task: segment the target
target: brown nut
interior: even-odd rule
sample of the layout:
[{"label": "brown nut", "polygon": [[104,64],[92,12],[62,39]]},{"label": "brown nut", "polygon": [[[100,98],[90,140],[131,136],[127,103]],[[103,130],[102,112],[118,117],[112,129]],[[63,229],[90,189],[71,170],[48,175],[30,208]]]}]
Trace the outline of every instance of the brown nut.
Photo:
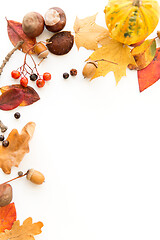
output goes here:
[{"label": "brown nut", "polygon": [[32,169],[28,170],[28,172],[26,178],[32,182],[32,183],[37,184],[39,185],[43,183],[45,179],[44,175],[40,172],[36,170]]},{"label": "brown nut", "polygon": [[12,192],[12,188],[10,184],[1,184],[0,187],[0,207],[3,207],[9,204],[12,200],[13,195]]},{"label": "brown nut", "polygon": [[99,65],[95,62],[89,61],[91,62],[87,62],[84,67],[82,73],[85,78],[92,78],[94,75],[98,66]]},{"label": "brown nut", "polygon": [[23,19],[22,24],[22,28],[24,33],[29,37],[33,38],[38,36],[43,32],[44,28],[44,19],[41,14],[40,14],[36,12],[30,12],[26,14]]},{"label": "brown nut", "polygon": [[72,36],[71,32],[67,31],[63,31],[55,34],[48,40],[50,42],[47,45],[49,51],[54,54],[57,55],[63,55],[68,53],[71,49],[73,47],[74,39],[73,34]]},{"label": "brown nut", "polygon": [[66,16],[64,12],[61,8],[55,7],[49,9],[48,10],[45,15],[44,17],[45,25],[48,31],[54,32],[58,32],[62,30],[66,24]]},{"label": "brown nut", "polygon": [[36,54],[37,54],[38,58],[46,58],[48,56],[49,52],[47,48],[42,42],[39,42],[35,44],[34,49],[33,49]]}]

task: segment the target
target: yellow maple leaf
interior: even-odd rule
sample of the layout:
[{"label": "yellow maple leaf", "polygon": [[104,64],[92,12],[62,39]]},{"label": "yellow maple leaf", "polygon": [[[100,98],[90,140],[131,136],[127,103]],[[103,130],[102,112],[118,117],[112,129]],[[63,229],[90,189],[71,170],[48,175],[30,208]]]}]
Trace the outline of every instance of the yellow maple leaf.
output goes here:
[{"label": "yellow maple leaf", "polygon": [[11,167],[14,166],[18,167],[24,156],[28,151],[29,153],[29,142],[33,135],[35,128],[35,123],[33,122],[28,122],[23,128],[20,134],[18,133],[17,129],[13,129],[8,136],[7,140],[9,141],[9,146],[7,147],[0,146],[0,168],[5,172],[3,173],[9,174],[11,171]]},{"label": "yellow maple leaf", "polygon": [[3,240],[35,240],[34,235],[37,235],[41,233],[42,232],[41,229],[43,227],[43,223],[42,222],[32,223],[32,218],[30,217],[26,219],[21,226],[19,220],[15,221],[11,229],[12,230],[5,230],[5,232],[0,233],[0,239]]},{"label": "yellow maple leaf", "polygon": [[89,50],[94,50],[98,48],[98,43],[103,39],[109,36],[108,31],[107,29],[103,27],[96,24],[95,22],[97,14],[94,15],[89,17],[87,17],[83,19],[79,19],[77,16],[74,24],[75,38],[75,42],[78,49],[81,47],[83,47]]},{"label": "yellow maple leaf", "polygon": [[100,41],[100,42],[102,46],[96,50],[90,55],[89,59],[95,61],[97,61],[98,65],[98,66],[94,75],[91,79],[91,80],[100,76],[104,76],[111,71],[113,71],[115,76],[116,84],[118,84],[118,83],[123,76],[126,76],[126,69],[129,64],[133,64],[136,65],[135,61],[132,55],[128,46],[109,38],[106,38]]}]

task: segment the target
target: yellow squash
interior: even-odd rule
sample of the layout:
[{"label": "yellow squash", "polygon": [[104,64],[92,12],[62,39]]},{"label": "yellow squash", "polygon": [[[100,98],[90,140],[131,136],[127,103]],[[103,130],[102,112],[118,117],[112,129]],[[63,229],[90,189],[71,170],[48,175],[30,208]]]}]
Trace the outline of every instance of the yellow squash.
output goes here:
[{"label": "yellow squash", "polygon": [[109,30],[110,36],[114,39],[122,43],[130,45],[139,42],[143,40],[153,32],[157,25],[159,20],[160,10],[160,8],[156,0],[109,0],[109,2],[104,11],[105,12],[105,16],[106,24]]}]

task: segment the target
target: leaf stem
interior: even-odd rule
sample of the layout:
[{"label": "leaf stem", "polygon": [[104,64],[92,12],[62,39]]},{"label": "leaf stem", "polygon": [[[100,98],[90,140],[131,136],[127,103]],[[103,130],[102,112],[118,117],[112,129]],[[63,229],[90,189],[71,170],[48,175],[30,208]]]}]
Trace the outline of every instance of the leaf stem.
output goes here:
[{"label": "leaf stem", "polygon": [[119,64],[105,59],[98,59],[100,60],[95,60],[95,62],[102,61],[106,61],[106,62],[118,65]]}]

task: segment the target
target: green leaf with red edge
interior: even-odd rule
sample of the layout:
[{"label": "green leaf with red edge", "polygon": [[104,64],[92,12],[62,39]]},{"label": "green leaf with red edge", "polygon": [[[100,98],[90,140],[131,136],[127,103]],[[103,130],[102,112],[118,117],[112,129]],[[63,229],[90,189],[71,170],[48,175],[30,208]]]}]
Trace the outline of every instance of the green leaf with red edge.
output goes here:
[{"label": "green leaf with red edge", "polygon": [[0,108],[1,110],[5,110],[6,111],[11,110],[19,106],[22,102],[24,98],[24,95],[21,89],[17,89],[13,88],[14,89],[9,89],[9,90],[5,92],[0,95]]},{"label": "green leaf with red edge", "polygon": [[[11,20],[7,20],[7,29],[9,38],[11,42],[15,47],[19,41],[23,40],[24,42],[21,47],[22,51],[25,53],[29,51],[36,43],[36,38],[31,38],[29,37],[23,32],[22,25],[21,23]],[[32,54],[34,53],[33,49],[28,53]]]},{"label": "green leaf with red edge", "polygon": [[9,90],[13,89],[17,89],[22,91],[23,93],[23,100],[20,104],[20,106],[25,106],[30,105],[39,100],[40,98],[37,92],[31,87],[30,86],[24,87],[20,84],[15,84],[11,85],[4,86],[1,88],[0,89],[1,92],[3,93]]},{"label": "green leaf with red edge", "polygon": [[0,232],[4,232],[7,228],[9,230],[11,229],[13,224],[16,220],[17,215],[16,212],[15,204],[13,203],[11,203],[5,206],[6,207],[1,207],[0,210]]},{"label": "green leaf with red edge", "polygon": [[160,79],[160,48],[158,48],[157,47],[155,56],[151,63],[145,68],[137,71],[138,73],[138,78],[139,88],[140,92],[144,91],[144,90],[152,85],[157,81]]}]

